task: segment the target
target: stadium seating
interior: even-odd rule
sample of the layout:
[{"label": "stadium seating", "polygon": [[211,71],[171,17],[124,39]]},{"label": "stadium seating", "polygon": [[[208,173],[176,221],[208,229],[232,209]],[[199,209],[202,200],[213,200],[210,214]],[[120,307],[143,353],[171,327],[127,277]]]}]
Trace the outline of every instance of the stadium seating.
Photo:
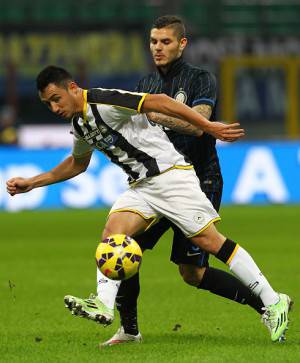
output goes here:
[{"label": "stadium seating", "polygon": [[[61,26],[76,25],[88,26],[97,24],[114,27],[122,25],[146,25],[156,17],[167,12],[169,8],[166,0],[100,0],[84,0],[80,1],[68,0],[61,0],[53,3],[46,0],[0,0],[0,26],[22,25],[26,27],[34,25],[45,26],[56,24]],[[254,34],[258,33],[271,34],[300,34],[300,3],[292,0],[270,0],[266,2],[248,2],[217,0],[219,1],[203,0],[178,0],[172,7],[171,12],[179,14],[198,32],[205,35],[236,33]]]}]

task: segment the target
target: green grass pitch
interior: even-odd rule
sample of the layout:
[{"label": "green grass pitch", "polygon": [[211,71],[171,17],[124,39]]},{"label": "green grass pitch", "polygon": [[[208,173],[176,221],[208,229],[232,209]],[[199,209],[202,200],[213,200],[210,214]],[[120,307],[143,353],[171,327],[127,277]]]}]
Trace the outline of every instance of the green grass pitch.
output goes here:
[{"label": "green grass pitch", "polygon": [[[182,282],[175,265],[169,262],[171,234],[167,234],[153,251],[145,253],[141,273],[141,294],[139,304],[139,325],[145,342],[139,345],[124,345],[98,350],[98,342],[108,339],[118,328],[118,319],[109,327],[105,328],[92,322],[72,316],[64,307],[63,296],[67,294],[86,296],[95,291],[95,270],[94,253],[105,219],[106,211],[97,210],[75,211],[71,210],[10,213],[0,213],[0,362],[15,363],[110,362],[116,363],[139,362],[199,362],[203,363],[242,362],[300,362],[300,319],[298,309],[298,301],[300,286],[300,247],[299,226],[300,206],[275,206],[257,207],[236,206],[221,208],[222,221],[219,225],[219,230],[238,242],[250,252],[276,290],[289,293],[295,299],[295,308],[291,315],[291,321],[286,343],[272,343],[265,328],[254,310],[191,287]],[[221,267],[215,258],[211,257],[211,264]]]}]

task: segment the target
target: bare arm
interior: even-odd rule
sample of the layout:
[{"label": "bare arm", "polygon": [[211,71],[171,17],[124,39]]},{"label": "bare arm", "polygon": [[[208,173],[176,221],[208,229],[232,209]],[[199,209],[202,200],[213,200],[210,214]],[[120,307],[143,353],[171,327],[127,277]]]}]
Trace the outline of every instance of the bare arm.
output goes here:
[{"label": "bare arm", "polygon": [[[160,113],[151,112],[147,114],[147,115],[150,120],[156,123],[169,128],[179,133],[197,136],[199,137],[202,136],[203,132],[202,130],[188,122],[187,121],[165,115]],[[211,106],[204,104],[193,107],[194,110],[199,113],[206,118],[209,119],[211,115],[212,111]]]},{"label": "bare arm", "polygon": [[86,170],[89,164],[91,156],[91,152],[89,154],[81,158],[76,158],[72,155],[56,166],[56,167],[49,171],[30,178],[15,177],[7,181],[7,192],[12,196],[16,194],[25,193],[35,188],[57,183],[61,181],[66,180],[72,178]]},{"label": "bare arm", "polygon": [[145,98],[144,102],[142,106],[142,112],[157,112],[165,114],[169,116],[182,119],[187,121],[193,125],[199,128],[203,131],[208,133],[217,138],[224,141],[234,141],[244,136],[244,130],[239,128],[239,123],[227,124],[219,122],[211,122],[203,116],[187,106],[174,100],[166,95],[162,94],[148,94]]}]

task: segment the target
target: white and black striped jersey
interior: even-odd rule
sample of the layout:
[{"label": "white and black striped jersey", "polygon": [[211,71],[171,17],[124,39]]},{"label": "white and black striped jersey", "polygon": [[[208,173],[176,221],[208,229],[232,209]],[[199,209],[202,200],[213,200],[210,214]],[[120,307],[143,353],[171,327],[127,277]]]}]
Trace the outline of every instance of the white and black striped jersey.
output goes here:
[{"label": "white and black striped jersey", "polygon": [[94,88],[84,92],[85,103],[82,117],[77,116],[72,119],[72,124],[74,140],[73,149],[73,155],[77,157],[97,149],[106,154],[112,162],[118,165],[127,173],[128,177],[129,183],[139,181],[147,177],[151,177],[159,174],[173,167],[180,168],[191,168],[190,164],[181,153],[178,152],[168,138],[164,131],[160,127],[150,124],[145,114],[140,113],[142,105],[147,94],[108,89]]}]

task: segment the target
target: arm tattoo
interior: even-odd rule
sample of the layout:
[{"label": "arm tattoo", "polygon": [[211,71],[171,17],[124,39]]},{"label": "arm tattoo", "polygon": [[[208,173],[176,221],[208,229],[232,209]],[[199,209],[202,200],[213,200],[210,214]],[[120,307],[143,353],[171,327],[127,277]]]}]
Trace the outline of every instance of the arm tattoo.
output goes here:
[{"label": "arm tattoo", "polygon": [[[152,121],[156,123],[180,133],[197,136],[201,136],[203,134],[202,130],[201,130],[188,122],[187,121],[172,117],[163,114],[151,112],[147,114],[148,118]],[[200,114],[208,119],[210,118],[212,111],[211,106],[204,104],[193,107],[195,111],[200,113]]]},{"label": "arm tattoo", "polygon": [[212,107],[206,104],[201,104],[194,107],[192,108],[206,118],[209,119],[210,119],[212,112]]}]

